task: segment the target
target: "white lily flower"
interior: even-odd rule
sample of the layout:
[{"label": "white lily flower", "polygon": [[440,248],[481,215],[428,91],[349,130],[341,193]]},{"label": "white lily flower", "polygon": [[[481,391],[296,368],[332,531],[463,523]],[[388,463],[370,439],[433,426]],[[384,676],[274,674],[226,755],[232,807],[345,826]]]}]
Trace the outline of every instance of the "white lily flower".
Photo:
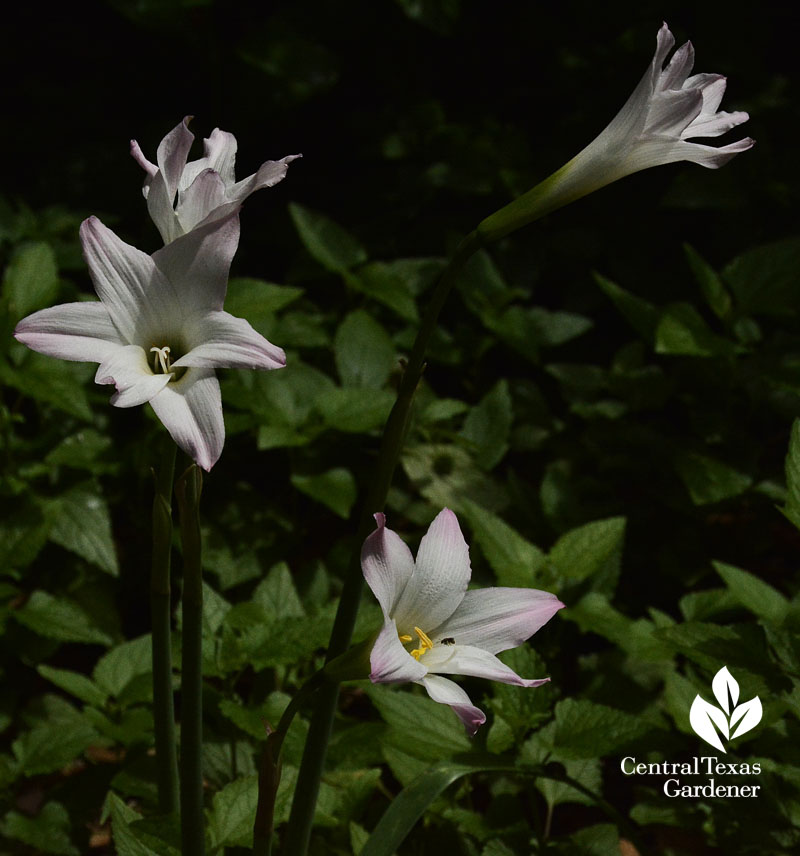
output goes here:
[{"label": "white lily flower", "polygon": [[258,334],[247,321],[223,311],[230,264],[237,247],[239,234],[238,211],[194,229],[150,256],[123,241],[93,216],[82,223],[80,232],[83,249],[99,301],[70,303],[38,311],[19,322],[14,336],[35,351],[68,360],[100,363],[94,381],[117,386],[110,403],[118,407],[130,407],[149,402],[175,442],[203,468],[209,471],[221,454],[225,436],[220,391],[214,369],[225,367],[273,369],[285,366],[285,352]]},{"label": "white lily flower", "polygon": [[664,61],[676,41],[665,22],[658,33],[655,54],[641,81],[621,110],[604,131],[567,164],[524,195],[483,221],[477,229],[485,240],[496,240],[538,218],[627,175],[651,167],[678,161],[690,161],[708,168],[719,168],[737,154],[751,148],[755,141],[748,137],[718,148],[688,141],[694,138],[717,137],[749,119],[748,113],[740,111],[730,113],[718,110],[726,85],[726,77],[716,74],[690,74],[694,61],[694,49],[690,41],[677,49],[665,68]]},{"label": "white lily flower", "polygon": [[302,155],[287,156],[278,161],[267,161],[259,168],[258,172],[239,182],[235,181],[234,169],[237,143],[233,135],[216,128],[204,142],[204,156],[187,164],[187,159],[194,137],[187,127],[191,117],[185,117],[161,142],[157,150],[157,164],[153,164],[145,157],[136,141],[131,140],[131,154],[147,174],[143,190],[150,214],[166,244],[197,227],[226,216],[238,208],[250,194],[259,189],[273,186],[285,178],[289,163]]},{"label": "white lily flower", "polygon": [[446,507],[438,514],[421,541],[415,562],[408,547],[395,532],[385,527],[385,514],[374,514],[378,527],[364,542],[361,559],[364,576],[383,609],[384,625],[371,650],[371,680],[376,683],[415,682],[424,686],[432,700],[450,705],[472,736],[487,717],[456,683],[440,675],[455,674],[480,677],[526,687],[537,687],[550,679],[523,679],[494,655],[523,643],[564,606],[553,594],[533,589],[498,587],[466,591],[471,575],[469,551],[454,513]]}]

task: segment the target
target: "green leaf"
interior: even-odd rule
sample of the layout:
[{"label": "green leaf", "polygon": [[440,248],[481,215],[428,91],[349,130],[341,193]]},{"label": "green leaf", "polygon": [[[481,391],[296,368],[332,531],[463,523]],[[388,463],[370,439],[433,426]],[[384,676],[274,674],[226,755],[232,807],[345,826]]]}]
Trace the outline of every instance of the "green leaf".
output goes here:
[{"label": "green leaf", "polygon": [[593,327],[593,322],[584,316],[565,312],[552,312],[539,307],[527,307],[512,305],[498,315],[490,315],[484,318],[487,327],[495,333],[502,340],[521,354],[535,362],[537,362],[540,348],[557,346],[580,336]]},{"label": "green leaf", "polygon": [[348,433],[366,433],[384,425],[396,399],[395,393],[387,389],[333,388],[321,394],[316,400],[315,404],[326,425],[330,428]]},{"label": "green leaf", "polygon": [[355,289],[387,306],[403,319],[413,323],[418,322],[419,318],[412,290],[396,265],[379,262],[372,262],[361,267],[357,271],[345,274],[346,283]]},{"label": "green leaf", "polygon": [[646,342],[653,342],[659,319],[659,311],[656,306],[626,290],[615,283],[599,274],[595,273],[594,278],[599,287],[614,304],[619,311]]},{"label": "green leaf", "polygon": [[294,302],[305,293],[303,288],[281,285],[254,278],[242,277],[232,277],[228,283],[228,289],[225,299],[225,308],[230,314],[245,318],[252,324],[266,316],[270,316]]},{"label": "green leaf", "polygon": [[27,776],[48,774],[61,770],[80,757],[87,748],[99,739],[98,733],[84,714],[78,711],[62,698],[46,696],[44,718],[28,731],[22,732],[12,745],[12,751],[23,773]]},{"label": "green leaf", "polygon": [[731,356],[739,350],[738,346],[716,334],[711,330],[696,309],[690,303],[673,303],[661,311],[655,337],[655,352],[664,354],[709,357]]},{"label": "green leaf", "polygon": [[675,466],[695,505],[702,505],[718,502],[744,493],[752,484],[752,479],[747,475],[713,458],[694,452],[687,452],[676,455]]},{"label": "green leaf", "polygon": [[4,360],[0,358],[0,383],[13,387],[24,395],[37,401],[51,405],[84,421],[92,421],[93,417],[85,389],[93,370],[91,365],[59,360],[33,352],[27,352],[22,367],[14,368]]},{"label": "green leaf", "polygon": [[309,253],[328,270],[334,272],[344,272],[368,260],[366,251],[354,237],[339,225],[324,215],[294,203],[289,205],[290,214],[300,237]]},{"label": "green leaf", "polygon": [[118,576],[119,570],[111,528],[111,520],[106,502],[96,490],[77,487],[64,494],[51,504],[49,509],[52,519],[49,536],[50,540],[75,553],[113,576]]},{"label": "green leaf", "polygon": [[460,436],[472,444],[477,462],[485,470],[491,470],[504,456],[508,449],[508,440],[513,419],[512,403],[507,381],[503,378],[493,388],[467,415]]},{"label": "green leaf", "polygon": [[103,707],[107,700],[107,694],[91,680],[82,674],[68,670],[55,668],[40,664],[36,669],[40,675],[61,689],[69,693],[78,699],[96,707]]},{"label": "green leaf", "polygon": [[151,636],[147,634],[114,647],[100,658],[93,671],[93,677],[96,683],[110,695],[119,699],[130,684],[137,677],[150,674],[152,669]]},{"label": "green leaf", "polygon": [[463,499],[459,510],[466,518],[472,530],[474,540],[478,545],[495,573],[498,583],[502,586],[519,587],[534,586],[537,581],[537,575],[545,562],[545,554],[500,518],[468,499]]},{"label": "green leaf", "polygon": [[48,802],[39,811],[35,817],[29,817],[12,810],[4,818],[0,824],[0,830],[5,837],[19,841],[43,853],[61,856],[80,856],[80,851],[70,842],[70,821],[68,812],[64,806],[55,802]]},{"label": "green leaf", "polygon": [[559,702],[555,709],[555,729],[554,744],[559,754],[568,759],[593,759],[612,754],[651,731],[654,726],[642,717],[584,699],[567,698]]},{"label": "green leaf", "polygon": [[358,495],[354,478],[348,469],[340,468],[334,468],[323,473],[316,475],[305,475],[293,474],[290,479],[293,486],[313,499],[322,503],[343,519],[347,519]]},{"label": "green leaf", "polygon": [[112,834],[117,856],[180,856],[179,851],[166,845],[162,845],[155,849],[149,845],[154,842],[149,840],[146,844],[143,836],[137,829],[137,822],[142,820],[142,816],[111,791],[106,798],[105,810],[111,817]]},{"label": "green leaf", "polygon": [[730,319],[732,312],[732,300],[719,275],[697,251],[687,243],[683,243],[683,248],[692,271],[709,306],[721,320],[726,321]]},{"label": "green leaf", "polygon": [[86,428],[66,438],[46,456],[45,461],[48,464],[88,470],[93,473],[106,472],[114,468],[113,464],[99,462],[97,459],[112,446],[112,439],[90,428]]},{"label": "green leaf", "polygon": [[89,616],[78,605],[62,596],[56,597],[46,592],[39,590],[33,592],[26,603],[14,613],[15,619],[41,636],[61,642],[78,642],[103,645],[107,646],[112,644],[112,637],[93,625]]},{"label": "green leaf", "polygon": [[[383,386],[396,364],[396,355],[394,345],[382,326],[363,310],[358,310],[347,315],[339,326],[334,341],[334,355],[338,374],[344,386],[370,389],[378,389]],[[368,396],[369,392],[365,391],[364,395]]]},{"label": "green leaf", "polygon": [[14,512],[9,514],[4,520],[0,520],[0,565],[7,573],[13,569],[22,569],[31,564],[47,541],[51,523],[50,518],[46,516],[40,506],[25,503]]},{"label": "green leaf", "polygon": [[255,604],[260,604],[267,616],[272,619],[283,618],[300,618],[305,616],[305,612],[296,589],[289,566],[284,562],[279,562],[271,568],[265,579],[259,584],[253,593],[252,600]]},{"label": "green leaf", "polygon": [[788,451],[785,461],[785,471],[787,490],[787,499],[783,511],[786,516],[796,527],[800,529],[800,419],[795,419],[792,426]]},{"label": "green leaf", "polygon": [[37,310],[53,304],[58,292],[58,274],[54,252],[47,243],[39,242],[25,245],[19,248],[6,268],[2,289],[3,295],[8,301],[8,312],[15,321]]},{"label": "green leaf", "polygon": [[753,623],[733,626],[724,626],[708,622],[688,621],[673,627],[660,628],[655,631],[655,636],[713,674],[725,665],[736,672],[738,681],[742,682],[744,670],[748,672],[751,680],[758,679],[762,684],[761,692],[766,690],[762,677],[767,671],[770,661],[764,641],[762,629]]},{"label": "green leaf", "polygon": [[751,249],[734,259],[722,272],[722,277],[730,286],[737,300],[741,314],[746,315],[753,313],[778,316],[795,315],[800,304],[800,281],[796,275],[800,265],[800,238],[793,237]]},{"label": "green leaf", "polygon": [[721,562],[713,561],[713,566],[740,604],[765,621],[780,625],[787,616],[790,606],[789,601],[773,587],[749,572]]},{"label": "green leaf", "polygon": [[213,806],[208,818],[208,829],[214,848],[221,850],[226,847],[242,847],[251,848],[253,844],[253,827],[258,797],[258,776],[248,776],[229,783],[213,796]]},{"label": "green leaf", "polygon": [[588,579],[592,579],[592,589],[610,594],[614,590],[619,574],[626,522],[625,517],[615,517],[589,523],[568,532],[561,536],[551,550],[548,558],[564,580],[578,582]]}]

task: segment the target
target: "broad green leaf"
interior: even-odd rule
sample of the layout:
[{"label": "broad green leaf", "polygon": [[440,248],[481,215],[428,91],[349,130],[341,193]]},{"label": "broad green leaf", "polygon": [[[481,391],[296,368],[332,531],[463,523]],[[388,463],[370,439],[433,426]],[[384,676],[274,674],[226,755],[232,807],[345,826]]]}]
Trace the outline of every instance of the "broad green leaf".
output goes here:
[{"label": "broad green leaf", "polygon": [[30,817],[12,810],[0,822],[0,830],[4,837],[22,842],[39,852],[61,856],[80,856],[80,852],[70,841],[70,821],[68,811],[61,803],[47,802],[37,813],[35,817]]},{"label": "broad green leaf", "polygon": [[12,750],[25,776],[33,776],[53,773],[66,767],[82,755],[85,750],[99,739],[99,734],[86,717],[73,709],[71,715],[66,717],[60,714],[52,719],[39,723],[29,730],[22,732],[12,745]]},{"label": "broad green leaf", "polygon": [[539,307],[527,307],[512,305],[496,316],[488,316],[484,320],[488,328],[494,332],[499,338],[524,356],[536,362],[541,348],[558,346],[578,337],[589,330],[593,325],[592,321],[584,316],[565,312],[552,312]]},{"label": "broad green leaf", "polygon": [[0,566],[7,572],[12,570],[25,568],[32,563],[48,539],[51,521],[39,505],[22,503],[20,508],[0,520]]},{"label": "broad green leaf", "polygon": [[426,406],[419,417],[422,422],[434,422],[448,420],[463,413],[470,408],[465,402],[455,399],[446,399],[436,399]]},{"label": "broad green leaf", "polygon": [[588,579],[592,579],[592,589],[610,594],[614,589],[619,575],[621,556],[625,532],[626,521],[625,517],[614,517],[589,523],[568,532],[560,537],[549,553],[548,559],[557,570],[560,577],[567,581],[579,582]]},{"label": "broad green leaf", "polygon": [[315,404],[327,427],[347,433],[366,433],[384,425],[396,399],[395,393],[387,389],[333,388],[319,395]]},{"label": "broad green leaf", "polygon": [[253,844],[253,827],[258,797],[258,776],[250,776],[232,781],[214,795],[213,806],[208,818],[208,831],[211,837],[213,849],[221,851],[227,847],[242,847],[251,848]]},{"label": "broad green leaf", "polygon": [[357,497],[357,490],[354,478],[348,469],[341,468],[335,468],[317,475],[307,475],[293,474],[290,479],[293,486],[302,492],[325,505],[336,514],[344,519],[348,518],[353,505]]},{"label": "broad green leaf", "polygon": [[61,689],[69,693],[78,699],[96,707],[103,707],[107,700],[107,695],[98,685],[81,673],[68,670],[55,668],[40,664],[36,669],[40,675]]},{"label": "broad green leaf", "polygon": [[154,850],[149,841],[145,844],[144,835],[140,836],[135,828],[137,823],[143,817],[113,792],[109,792],[105,805],[105,812],[110,815],[112,834],[117,856],[180,856],[176,849],[163,845]]},{"label": "broad green leaf", "polygon": [[688,243],[684,243],[683,248],[695,278],[701,289],[708,305],[721,320],[726,321],[732,316],[732,303],[730,295],[724,285],[721,278],[702,256]]},{"label": "broad green leaf", "polygon": [[111,636],[93,625],[89,616],[75,603],[62,596],[56,597],[44,591],[38,590],[32,593],[27,602],[13,614],[19,622],[43,637],[62,642],[80,642],[109,646],[112,642]]},{"label": "broad green leaf", "polygon": [[792,426],[788,451],[785,461],[785,473],[787,489],[787,499],[783,510],[786,516],[796,527],[800,529],[800,419],[795,419]]},{"label": "broad green leaf", "polygon": [[50,505],[51,522],[49,539],[75,553],[113,576],[118,576],[119,570],[111,528],[111,520],[106,502],[96,490],[78,487],[64,494]]},{"label": "broad green leaf", "polygon": [[[547,685],[535,689],[516,686],[496,681],[490,685],[493,696],[491,703],[493,710],[497,710],[512,728],[520,739],[524,733],[537,726],[550,715],[553,702],[553,689]],[[502,652],[498,658],[519,675],[525,678],[542,678],[548,676],[548,669],[532,647],[524,645]]]},{"label": "broad green leaf", "polygon": [[359,242],[343,228],[325,215],[293,203],[289,205],[290,214],[300,237],[309,253],[328,270],[335,272],[344,272],[363,263],[367,260],[366,252]]},{"label": "broad green leaf", "polygon": [[724,613],[735,611],[739,605],[739,601],[728,588],[719,588],[690,592],[682,596],[679,602],[680,613],[686,621],[701,621],[715,620]]},{"label": "broad green leaf", "polygon": [[770,623],[781,624],[786,617],[790,607],[789,601],[776,589],[753,574],[746,571],[725,563],[714,561],[713,566],[740,604],[760,618]]},{"label": "broad green leaf", "polygon": [[617,752],[622,748],[653,730],[654,725],[642,717],[584,699],[567,698],[557,704],[555,710],[555,724],[554,745],[560,755],[568,759],[594,759]]},{"label": "broad green leaf", "polygon": [[19,368],[13,367],[0,357],[0,383],[16,388],[22,394],[35,400],[55,407],[86,422],[92,421],[93,416],[86,393],[94,369],[90,364],[64,361],[42,355],[31,351],[26,353],[23,365]]},{"label": "broad green leaf", "polygon": [[252,596],[252,601],[261,605],[266,615],[270,618],[292,618],[305,616],[305,612],[296,589],[289,567],[285,562],[279,562],[271,568],[267,576],[256,588]]},{"label": "broad green leaf", "polygon": [[503,457],[508,449],[508,440],[513,419],[512,403],[507,381],[503,379],[497,383],[489,393],[482,398],[478,405],[470,410],[465,420],[460,435],[471,444],[478,464],[487,471],[492,469]]},{"label": "broad green leaf", "polygon": [[383,327],[368,314],[362,310],[356,310],[345,317],[338,329],[334,341],[334,354],[337,370],[342,383],[346,387],[366,388],[364,393],[366,397],[370,394],[369,390],[382,388],[396,364],[396,354],[394,345]]},{"label": "broad green leaf", "polygon": [[374,791],[381,776],[381,769],[360,769],[358,770],[332,770],[326,773],[316,809],[315,823],[334,828],[349,821],[369,798]]},{"label": "broad green leaf", "polygon": [[800,303],[800,281],[796,275],[800,265],[800,238],[793,237],[750,249],[736,258],[723,269],[722,277],[730,286],[736,298],[740,312],[745,315],[753,313],[780,316],[795,314]]},{"label": "broad green leaf", "polygon": [[619,311],[646,342],[653,342],[659,320],[659,311],[656,306],[626,290],[615,283],[599,274],[594,274],[594,278],[599,287],[614,304]]},{"label": "broad green leaf", "polygon": [[88,470],[93,473],[105,472],[114,469],[115,465],[110,463],[101,462],[97,459],[112,446],[112,439],[90,428],[86,428],[66,438],[46,456],[45,462],[49,464]]},{"label": "broad green leaf", "polygon": [[93,671],[93,677],[95,681],[104,691],[113,696],[119,698],[131,682],[136,678],[143,675],[149,675],[152,670],[151,638],[148,634],[115,646],[98,661]]},{"label": "broad green leaf", "polygon": [[54,252],[47,243],[39,242],[25,245],[19,248],[6,268],[2,289],[3,296],[8,300],[8,311],[13,320],[18,320],[36,310],[47,307],[55,301],[58,291],[58,274]]},{"label": "broad green leaf", "polygon": [[703,505],[718,502],[744,493],[752,484],[751,477],[716,459],[694,452],[687,452],[676,455],[675,466],[695,505]]},{"label": "broad green leaf", "polygon": [[407,281],[396,267],[382,262],[372,262],[360,267],[357,271],[346,274],[346,281],[350,286],[389,307],[404,320],[415,323],[419,320],[418,314],[412,291]]},{"label": "broad green leaf", "polygon": [[663,354],[708,357],[728,357],[738,350],[737,346],[713,332],[699,313],[690,303],[673,303],[661,311],[655,336],[655,352]]},{"label": "broad green leaf", "polygon": [[292,286],[280,285],[255,278],[241,277],[232,277],[228,283],[228,289],[225,299],[225,308],[230,314],[247,319],[252,324],[265,316],[270,316],[294,302],[304,294],[304,289]]},{"label": "broad green leaf", "polygon": [[464,499],[459,509],[469,523],[474,538],[496,575],[498,583],[502,586],[519,587],[536,585],[538,573],[545,563],[545,554],[500,518],[468,499]]}]

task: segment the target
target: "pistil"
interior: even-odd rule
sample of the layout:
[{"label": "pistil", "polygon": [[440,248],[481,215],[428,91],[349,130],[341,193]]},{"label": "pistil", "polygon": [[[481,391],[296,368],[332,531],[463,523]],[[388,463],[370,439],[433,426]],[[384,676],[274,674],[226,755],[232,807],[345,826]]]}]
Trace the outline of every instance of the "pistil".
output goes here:
[{"label": "pistil", "polygon": [[169,356],[170,352],[170,346],[165,346],[160,348],[155,346],[150,348],[150,352],[155,352],[154,361],[154,372],[159,374],[159,364],[160,366],[160,373],[171,373],[171,365]]}]

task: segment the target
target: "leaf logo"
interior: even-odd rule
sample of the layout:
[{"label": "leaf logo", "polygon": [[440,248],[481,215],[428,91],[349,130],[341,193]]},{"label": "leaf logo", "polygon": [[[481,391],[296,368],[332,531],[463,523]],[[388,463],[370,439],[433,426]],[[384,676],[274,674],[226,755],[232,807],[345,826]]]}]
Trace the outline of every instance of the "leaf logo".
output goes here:
[{"label": "leaf logo", "polygon": [[695,698],[690,711],[690,723],[696,734],[715,748],[725,753],[725,749],[719,735],[722,734],[726,741],[733,739],[749,731],[759,723],[762,717],[762,706],[758,696],[737,706],[739,695],[739,685],[725,666],[715,674],[712,683],[712,691],[720,706],[719,708],[707,702],[698,694]]}]

